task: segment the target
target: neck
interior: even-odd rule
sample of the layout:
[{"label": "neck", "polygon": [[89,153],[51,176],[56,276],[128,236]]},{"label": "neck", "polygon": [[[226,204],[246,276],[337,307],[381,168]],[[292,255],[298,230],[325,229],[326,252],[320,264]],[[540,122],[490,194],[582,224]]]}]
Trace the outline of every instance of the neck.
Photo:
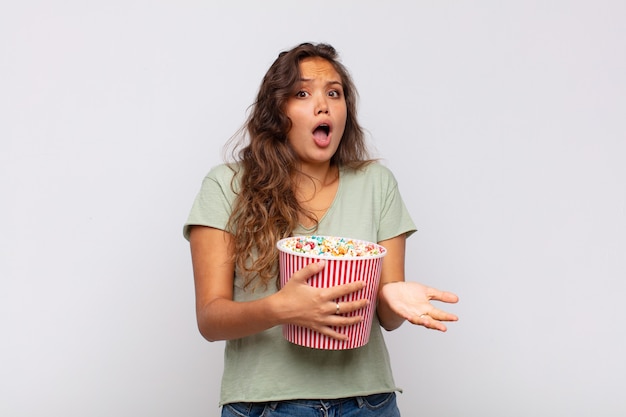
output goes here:
[{"label": "neck", "polygon": [[316,187],[324,187],[333,183],[338,178],[338,170],[336,166],[325,163],[327,164],[313,166],[309,165],[300,167],[300,170],[297,175],[297,183],[299,187],[308,182],[310,184],[312,181]]},{"label": "neck", "polygon": [[324,169],[309,169],[305,170],[301,168],[296,175],[295,182],[295,192],[298,202],[303,210],[299,219],[300,223],[306,227],[311,227],[316,224],[311,222],[312,217],[318,220],[322,218],[331,205],[339,186],[339,170],[337,166],[328,164]]}]

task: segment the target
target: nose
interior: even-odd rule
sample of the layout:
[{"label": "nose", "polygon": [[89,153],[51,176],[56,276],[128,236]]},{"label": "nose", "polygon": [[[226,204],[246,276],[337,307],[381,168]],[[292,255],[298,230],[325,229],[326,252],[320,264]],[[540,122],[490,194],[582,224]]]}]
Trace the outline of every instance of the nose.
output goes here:
[{"label": "nose", "polygon": [[329,113],[329,109],[328,104],[325,97],[319,97],[316,103],[316,108],[315,113],[318,114],[327,114]]}]

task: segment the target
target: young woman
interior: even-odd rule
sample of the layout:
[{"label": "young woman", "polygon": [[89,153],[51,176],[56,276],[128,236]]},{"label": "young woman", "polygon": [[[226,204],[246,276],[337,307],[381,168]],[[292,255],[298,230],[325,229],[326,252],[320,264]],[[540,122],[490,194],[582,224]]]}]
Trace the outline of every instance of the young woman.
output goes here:
[{"label": "young woman", "polygon": [[[444,322],[457,320],[456,316],[434,307],[429,300],[455,303],[458,296],[404,280],[405,240],[416,229],[405,207],[392,172],[369,158],[362,130],[356,118],[357,93],[349,74],[330,45],[306,43],[281,53],[265,75],[246,126],[247,134],[237,143],[234,162],[214,167],[205,178],[183,232],[191,245],[195,284],[197,319],[200,332],[209,341],[226,340],[224,370],[220,400],[223,416],[319,416],[331,410],[336,416],[399,416],[390,362],[380,327],[393,331],[405,321],[445,332]],[[334,300],[362,288],[360,281],[324,290],[308,286],[307,279],[324,268],[324,262],[313,263],[293,274],[287,285],[279,289],[276,242],[286,236],[311,234],[341,236],[377,242],[386,248],[378,296],[377,313],[368,344],[358,349],[331,351],[313,349],[292,344],[283,338],[280,325],[289,323],[307,327],[337,339],[345,338],[330,327],[352,325],[362,318],[342,315],[365,307],[366,299],[338,304]]]}]

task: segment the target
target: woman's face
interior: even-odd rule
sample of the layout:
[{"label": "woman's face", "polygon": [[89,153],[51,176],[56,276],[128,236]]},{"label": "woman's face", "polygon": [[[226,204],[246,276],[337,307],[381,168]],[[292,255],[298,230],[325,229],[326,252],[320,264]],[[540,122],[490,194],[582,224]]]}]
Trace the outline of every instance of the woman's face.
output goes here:
[{"label": "woman's face", "polygon": [[299,157],[302,164],[311,166],[327,164],[338,148],[344,132],[346,123],[347,110],[341,78],[330,62],[321,57],[304,58],[300,63],[301,79],[297,94],[287,100],[285,107],[285,113],[291,121],[292,125],[287,135],[289,143]]}]

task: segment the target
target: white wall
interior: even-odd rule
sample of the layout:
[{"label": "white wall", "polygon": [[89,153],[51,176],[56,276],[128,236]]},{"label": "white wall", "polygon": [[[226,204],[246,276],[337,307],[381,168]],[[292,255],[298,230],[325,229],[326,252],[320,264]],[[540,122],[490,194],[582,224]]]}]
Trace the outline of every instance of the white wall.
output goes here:
[{"label": "white wall", "polygon": [[223,344],[205,342],[196,331],[189,251],[180,231],[204,173],[221,159],[221,146],[242,123],[262,76],[279,51],[303,41],[327,41],[338,47],[361,92],[361,120],[379,153],[395,173],[420,232],[409,240],[407,269],[411,278],[459,293],[462,302],[450,309],[462,318],[444,335],[406,325],[387,336],[398,384],[405,388],[399,400],[405,416],[619,416],[626,414],[624,340],[626,256],[626,54],[626,3],[618,1],[479,1],[333,2],[251,1],[244,6],[235,2],[113,0],[105,2],[63,1],[4,1],[0,9],[0,416],[216,416]]}]

